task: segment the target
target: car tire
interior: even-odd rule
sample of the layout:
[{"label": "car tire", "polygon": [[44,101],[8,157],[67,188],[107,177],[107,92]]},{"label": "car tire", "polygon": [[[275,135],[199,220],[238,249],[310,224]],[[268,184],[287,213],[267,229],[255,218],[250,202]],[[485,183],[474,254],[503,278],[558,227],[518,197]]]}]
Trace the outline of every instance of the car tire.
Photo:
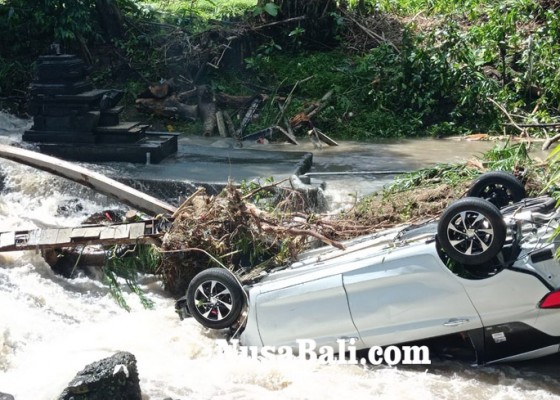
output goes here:
[{"label": "car tire", "polygon": [[501,251],[506,239],[507,228],[499,209],[490,202],[480,198],[468,197],[459,200],[450,205],[443,213],[438,223],[437,233],[440,246],[451,259],[465,265],[480,265],[493,259]]},{"label": "car tire", "polygon": [[244,298],[241,286],[233,274],[227,270],[222,268],[209,268],[196,275],[189,284],[186,295],[187,305],[189,311],[196,320],[205,327],[213,329],[223,329],[232,326],[238,319],[242,311],[244,302]]},{"label": "car tire", "polygon": [[516,177],[509,173],[501,171],[495,171],[483,174],[473,182],[467,193],[467,197],[477,197],[482,198],[490,202],[499,208],[521,201],[526,195],[525,189],[523,185]]}]

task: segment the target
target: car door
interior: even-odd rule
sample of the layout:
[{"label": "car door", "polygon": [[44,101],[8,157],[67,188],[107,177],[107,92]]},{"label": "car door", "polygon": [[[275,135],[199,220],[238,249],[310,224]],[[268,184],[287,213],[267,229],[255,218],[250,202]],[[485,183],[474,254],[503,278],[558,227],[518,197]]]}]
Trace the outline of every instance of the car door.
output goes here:
[{"label": "car door", "polygon": [[473,329],[481,328],[482,324],[477,312],[457,277],[450,272],[440,260],[435,250],[435,246],[417,246],[420,250],[416,249],[396,251],[381,259],[373,259],[369,266],[343,273],[343,282],[347,295],[352,318],[364,343],[368,346],[381,346],[441,336]]},{"label": "car door", "polygon": [[356,347],[363,347],[351,318],[346,296],[342,283],[342,277],[340,273],[332,276],[321,277],[259,294],[255,303],[260,336],[264,344],[276,346],[283,345],[295,346],[298,339],[312,339],[316,341],[317,346],[331,346],[336,348],[338,339],[357,339],[355,343]]}]

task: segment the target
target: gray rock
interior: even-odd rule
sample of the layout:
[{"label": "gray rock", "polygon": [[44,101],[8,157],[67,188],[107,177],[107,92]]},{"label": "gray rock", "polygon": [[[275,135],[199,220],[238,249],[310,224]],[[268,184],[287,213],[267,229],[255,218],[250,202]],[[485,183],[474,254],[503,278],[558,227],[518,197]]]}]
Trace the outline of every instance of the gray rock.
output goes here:
[{"label": "gray rock", "polygon": [[12,395],[0,392],[0,400],[15,400],[13,396]]},{"label": "gray rock", "polygon": [[136,359],[133,354],[126,352],[119,352],[112,356],[90,364],[77,374],[60,396],[58,400],[141,400],[141,393],[137,368]]}]

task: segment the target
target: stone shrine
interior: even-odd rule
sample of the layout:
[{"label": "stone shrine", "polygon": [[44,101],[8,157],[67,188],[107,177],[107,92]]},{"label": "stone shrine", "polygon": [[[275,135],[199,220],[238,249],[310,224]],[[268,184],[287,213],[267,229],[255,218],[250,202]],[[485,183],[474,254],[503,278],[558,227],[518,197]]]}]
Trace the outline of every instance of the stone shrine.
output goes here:
[{"label": "stone shrine", "polygon": [[177,134],[148,131],[149,125],[138,122],[119,122],[119,116],[125,107],[117,105],[125,92],[111,89],[94,89],[89,79],[90,68],[80,58],[70,54],[60,54],[56,54],[40,56],[37,63],[37,77],[32,83],[29,110],[34,122],[32,128],[23,134],[23,141],[36,143],[42,153],[69,160],[93,162],[116,161],[139,163],[158,163],[169,155],[177,152]]}]

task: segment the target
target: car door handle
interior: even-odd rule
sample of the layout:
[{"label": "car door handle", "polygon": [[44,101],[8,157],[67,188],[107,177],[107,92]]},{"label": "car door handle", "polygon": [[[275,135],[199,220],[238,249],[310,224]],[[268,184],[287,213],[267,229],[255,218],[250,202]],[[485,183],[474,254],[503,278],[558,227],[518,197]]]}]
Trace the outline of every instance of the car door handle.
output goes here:
[{"label": "car door handle", "polygon": [[359,339],[358,337],[350,337],[342,336],[344,337],[339,337],[338,336],[337,341],[341,341],[345,343],[357,343]]},{"label": "car door handle", "polygon": [[469,322],[471,320],[467,319],[462,319],[452,318],[444,323],[443,326],[452,327],[462,325]]}]

